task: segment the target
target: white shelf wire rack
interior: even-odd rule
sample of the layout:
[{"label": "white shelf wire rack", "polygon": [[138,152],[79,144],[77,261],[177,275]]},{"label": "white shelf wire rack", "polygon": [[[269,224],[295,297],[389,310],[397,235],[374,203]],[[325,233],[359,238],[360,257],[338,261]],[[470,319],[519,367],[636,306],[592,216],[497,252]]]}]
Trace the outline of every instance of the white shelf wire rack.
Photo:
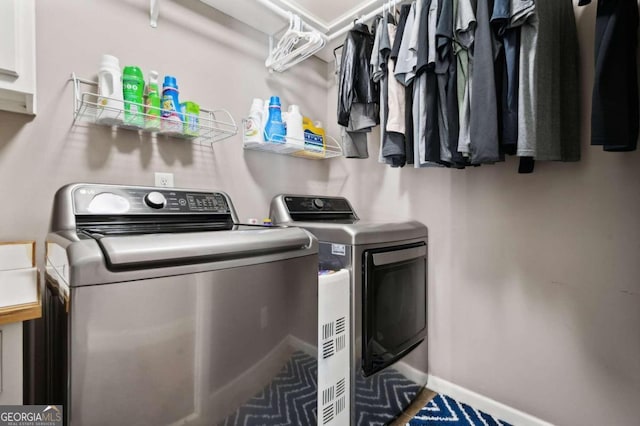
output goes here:
[{"label": "white shelf wire rack", "polygon": [[[342,156],[343,152],[340,143],[334,138],[330,136],[326,136],[322,146],[313,145],[302,140],[280,135],[275,135],[270,138],[277,141],[249,141],[243,131],[243,145],[244,149],[253,150],[315,160],[322,160]],[[247,120],[243,119],[243,129],[247,129]]]},{"label": "white shelf wire rack", "polygon": [[[93,124],[167,136],[174,138],[185,139],[200,143],[212,143],[221,141],[237,134],[238,128],[231,114],[225,109],[210,110],[200,107],[197,125],[193,126],[186,130],[183,124],[172,122],[161,117],[156,117],[143,113],[138,113],[138,122],[146,123],[148,118],[155,119],[161,124],[153,129],[125,121],[124,101],[105,97],[100,98],[116,101],[110,103],[121,104],[122,108],[106,107],[98,104],[97,82],[79,78],[73,72],[70,79],[73,83],[74,95],[74,125],[78,122],[83,122]],[[144,111],[144,105],[131,102],[127,102],[138,107],[138,111]]]}]

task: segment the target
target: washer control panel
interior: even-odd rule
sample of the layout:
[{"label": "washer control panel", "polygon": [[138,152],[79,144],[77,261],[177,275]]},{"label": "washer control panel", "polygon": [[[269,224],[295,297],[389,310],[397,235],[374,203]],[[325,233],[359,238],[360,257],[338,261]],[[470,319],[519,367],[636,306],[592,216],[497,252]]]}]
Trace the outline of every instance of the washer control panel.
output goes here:
[{"label": "washer control panel", "polygon": [[196,213],[219,214],[229,214],[231,210],[226,196],[222,193],[139,187],[127,187],[104,185],[82,185],[75,188],[73,193],[74,213],[84,215],[162,214],[191,214]]},{"label": "washer control panel", "polygon": [[152,191],[145,195],[144,200],[147,206],[156,209],[161,209],[165,207],[167,203],[165,196],[161,193],[156,191]]}]

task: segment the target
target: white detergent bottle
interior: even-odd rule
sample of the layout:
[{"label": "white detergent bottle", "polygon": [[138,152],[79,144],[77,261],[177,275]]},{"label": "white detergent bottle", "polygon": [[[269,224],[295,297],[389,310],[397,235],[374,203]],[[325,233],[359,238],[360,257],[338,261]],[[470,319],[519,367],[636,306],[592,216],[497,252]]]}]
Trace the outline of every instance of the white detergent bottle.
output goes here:
[{"label": "white detergent bottle", "polygon": [[261,131],[262,141],[267,141],[268,139],[266,136],[266,132],[265,132],[268,121],[269,113],[269,107],[270,99],[267,99],[263,101],[263,107],[262,116],[263,118]]},{"label": "white detergent bottle", "polygon": [[249,144],[262,143],[264,140],[263,136],[264,130],[264,101],[258,98],[254,98],[252,103],[248,117],[245,123],[244,134],[244,142]]},{"label": "white detergent bottle", "polygon": [[116,125],[121,124],[124,106],[123,101],[123,95],[122,76],[118,58],[105,54],[102,58],[98,74],[98,95],[96,111],[96,122],[101,124]]},{"label": "white detergent bottle", "polygon": [[302,150],[304,146],[304,141],[303,118],[297,105],[290,105],[286,118],[286,127],[287,131],[286,136],[286,140],[287,144],[296,145],[300,146]]}]

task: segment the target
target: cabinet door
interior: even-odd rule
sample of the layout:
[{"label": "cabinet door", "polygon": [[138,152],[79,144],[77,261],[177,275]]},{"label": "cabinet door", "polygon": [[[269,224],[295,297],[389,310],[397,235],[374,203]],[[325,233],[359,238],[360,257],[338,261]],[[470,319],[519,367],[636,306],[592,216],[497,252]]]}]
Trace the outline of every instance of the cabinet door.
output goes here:
[{"label": "cabinet door", "polygon": [[0,45],[0,74],[15,78],[19,76],[17,62],[17,56],[19,52],[18,46],[17,21],[17,5],[15,0],[0,0],[0,39],[2,42]]},{"label": "cabinet door", "polygon": [[23,329],[23,324],[19,322],[0,326],[0,405],[18,405],[22,404],[23,398]]},{"label": "cabinet door", "polygon": [[0,110],[31,114],[35,114],[36,110],[35,101],[35,70],[35,0],[0,0]]}]

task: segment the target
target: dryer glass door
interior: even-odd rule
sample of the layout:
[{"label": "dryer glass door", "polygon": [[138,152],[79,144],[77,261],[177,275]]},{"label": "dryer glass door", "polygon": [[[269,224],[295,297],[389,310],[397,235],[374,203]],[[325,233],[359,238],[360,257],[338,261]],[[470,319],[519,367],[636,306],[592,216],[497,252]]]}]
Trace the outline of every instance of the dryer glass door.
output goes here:
[{"label": "dryer glass door", "polygon": [[419,243],[410,245],[390,247],[365,251],[363,255],[364,275],[363,310],[363,368],[365,376],[373,374],[400,359],[418,345],[425,338],[427,328],[426,243]]}]

